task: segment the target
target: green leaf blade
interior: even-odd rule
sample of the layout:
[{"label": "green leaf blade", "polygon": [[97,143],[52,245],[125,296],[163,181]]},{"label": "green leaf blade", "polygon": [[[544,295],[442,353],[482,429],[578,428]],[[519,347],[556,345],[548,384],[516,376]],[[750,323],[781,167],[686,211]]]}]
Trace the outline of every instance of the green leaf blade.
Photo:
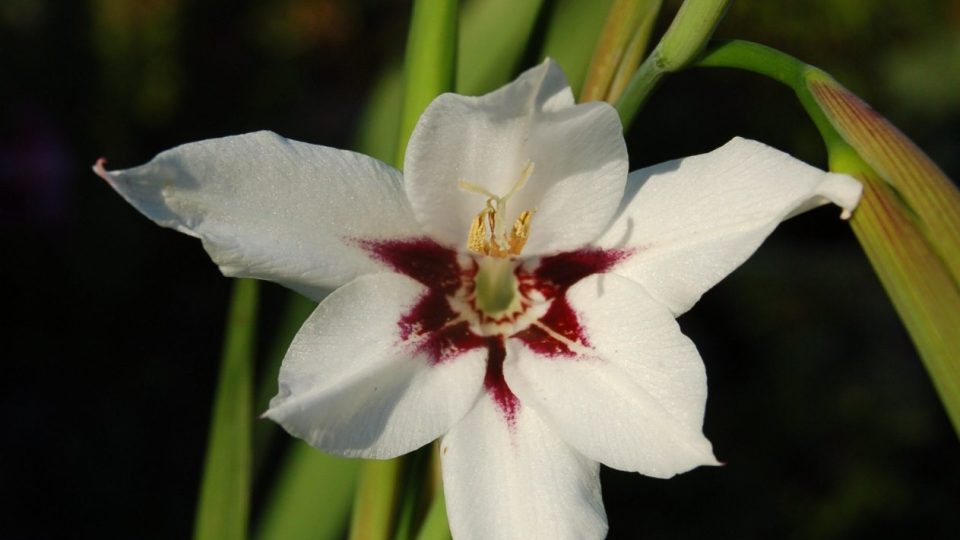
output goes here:
[{"label": "green leaf blade", "polygon": [[466,4],[461,13],[458,56],[456,74],[456,92],[466,95],[477,95],[492,91],[510,80],[517,68],[543,4],[542,0],[475,0]]},{"label": "green leaf blade", "polygon": [[455,74],[458,0],[421,0],[414,3],[407,44],[404,71],[404,90],[400,120],[400,130],[395,161],[397,167],[402,168],[408,139],[421,115],[428,105],[437,95],[453,89]]},{"label": "green leaf blade", "polygon": [[551,57],[563,67],[575,96],[579,95],[585,79],[591,58],[591,52],[604,25],[606,15],[613,0],[558,0],[554,5],[548,24],[541,55],[543,57]]},{"label": "green leaf blade", "polygon": [[258,300],[258,282],[248,279],[235,280],[228,316],[221,368],[214,402],[209,439],[196,517],[194,536],[195,540],[243,540],[247,537],[251,479],[252,458],[251,439],[253,417],[252,404],[252,379],[256,315]]},{"label": "green leaf blade", "polygon": [[299,441],[294,441],[286,454],[275,485],[268,500],[255,536],[255,540],[337,540],[343,537],[349,520],[349,513],[356,489],[358,476],[362,461],[335,457],[323,453]]}]

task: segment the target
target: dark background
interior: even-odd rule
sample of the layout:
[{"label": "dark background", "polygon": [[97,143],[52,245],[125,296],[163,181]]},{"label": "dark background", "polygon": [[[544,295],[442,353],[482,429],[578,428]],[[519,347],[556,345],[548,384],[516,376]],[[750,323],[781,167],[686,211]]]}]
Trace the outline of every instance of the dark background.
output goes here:
[{"label": "dark background", "polygon": [[[4,0],[0,5],[0,240],[2,349],[0,459],[0,538],[186,538],[191,532],[229,287],[194,239],[152,225],[93,175],[88,167],[103,154],[114,167],[129,167],[181,142],[271,128],[288,137],[338,147],[350,147],[364,103],[382,68],[402,54],[410,5],[393,0],[188,1],[184,0]],[[755,256],[679,321],[703,353],[711,386],[705,429],[725,467],[696,470],[667,482],[604,470],[604,494],[613,538],[947,538],[960,529],[960,472],[957,440],[917,356],[847,225],[829,208],[803,215],[783,225]],[[785,50],[830,72],[895,122],[956,179],[960,170],[960,1],[736,1],[716,36],[752,39]],[[712,149],[736,135],[759,139],[822,167],[825,159],[817,134],[788,90],[758,76],[736,72],[695,70],[675,75],[662,85],[627,135],[633,168]],[[264,287],[263,335],[275,326],[287,294],[273,285]],[[532,43],[523,66],[537,63],[539,46]],[[679,2],[667,2],[664,24]]]}]

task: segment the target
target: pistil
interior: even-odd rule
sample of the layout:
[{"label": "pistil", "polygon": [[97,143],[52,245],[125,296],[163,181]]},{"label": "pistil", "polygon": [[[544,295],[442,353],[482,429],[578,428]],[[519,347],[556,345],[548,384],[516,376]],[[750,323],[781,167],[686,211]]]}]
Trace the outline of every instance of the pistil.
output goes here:
[{"label": "pistil", "polygon": [[476,308],[489,317],[494,318],[520,310],[519,290],[516,277],[514,273],[514,263],[506,258],[484,257],[479,260],[479,266],[475,281]]}]

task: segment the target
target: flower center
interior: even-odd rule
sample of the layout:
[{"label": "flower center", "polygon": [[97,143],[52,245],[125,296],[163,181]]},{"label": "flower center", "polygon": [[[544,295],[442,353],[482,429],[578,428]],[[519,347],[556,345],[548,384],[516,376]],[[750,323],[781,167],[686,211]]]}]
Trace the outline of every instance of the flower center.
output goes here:
[{"label": "flower center", "polygon": [[509,259],[520,254],[527,240],[533,213],[529,209],[521,212],[508,234],[505,227],[508,200],[521,190],[533,172],[534,164],[528,161],[518,179],[506,195],[498,196],[478,185],[462,180],[458,184],[461,189],[486,196],[486,205],[472,221],[467,240],[468,251],[481,255],[475,281],[476,307],[486,316],[496,318],[519,310],[519,291],[513,264]]}]

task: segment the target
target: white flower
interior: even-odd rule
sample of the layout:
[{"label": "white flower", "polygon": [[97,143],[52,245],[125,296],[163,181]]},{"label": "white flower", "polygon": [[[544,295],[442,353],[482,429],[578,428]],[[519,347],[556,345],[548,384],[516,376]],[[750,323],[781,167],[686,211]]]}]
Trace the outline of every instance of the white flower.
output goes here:
[{"label": "white flower", "polygon": [[746,259],[782,219],[830,200],[849,212],[858,202],[861,186],[848,177],[823,172],[759,143],[737,138],[711,153],[662,164],[630,173],[618,114],[604,102],[577,105],[560,69],[549,60],[482,98],[443,94],[423,114],[409,142],[403,174],[374,159],[351,152],[296,142],[263,132],[187,144],[162,153],[146,165],[113,173],[94,167],[130,203],[157,223],[197,237],[225,274],[274,280],[317,300],[334,287],[298,333],[283,362],[279,392],[265,415],[319,449],[345,456],[391,459],[439,438],[449,521],[455,538],[599,538],[606,532],[597,464],[662,478],[717,462],[702,429],[707,389],[703,361],[673,320]]}]

